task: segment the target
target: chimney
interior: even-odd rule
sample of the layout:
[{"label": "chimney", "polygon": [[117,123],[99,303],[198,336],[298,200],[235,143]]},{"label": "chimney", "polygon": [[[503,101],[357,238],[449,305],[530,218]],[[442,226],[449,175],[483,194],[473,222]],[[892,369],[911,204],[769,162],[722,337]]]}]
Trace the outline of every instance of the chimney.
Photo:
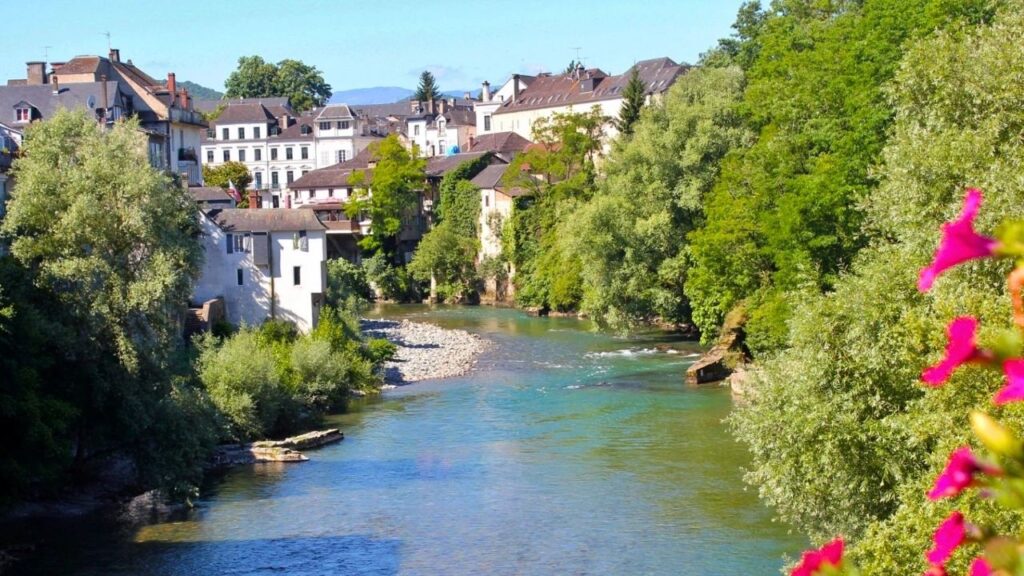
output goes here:
[{"label": "chimney", "polygon": [[189,94],[187,88],[183,88],[181,92],[180,107],[185,110],[189,110]]},{"label": "chimney", "polygon": [[177,94],[176,76],[173,72],[169,72],[167,76],[167,87],[168,91],[171,96],[171,105],[173,105]]},{"label": "chimney", "polygon": [[467,101],[472,99],[472,96],[470,92],[469,91],[465,91],[467,92],[464,92],[464,99],[467,100]]},{"label": "chimney", "polygon": [[279,122],[280,130],[282,131],[288,128],[291,124],[291,120],[290,116],[286,114],[281,114],[283,115],[279,118]]},{"label": "chimney", "polygon": [[250,209],[259,209],[259,194],[254,190],[250,190],[248,194],[248,201]]},{"label": "chimney", "polygon": [[490,102],[492,97],[490,89],[490,85],[488,81],[485,80],[482,84],[481,99],[482,102]]},{"label": "chimney", "polygon": [[435,114],[435,102],[433,98],[429,98],[427,102],[427,112],[430,114]]},{"label": "chimney", "polygon": [[111,62],[120,63],[120,56],[119,49],[115,49],[111,48],[109,51],[109,59]]},{"label": "chimney", "polygon": [[420,105],[421,105],[420,101],[416,100],[412,100],[410,101],[411,107],[410,112],[414,114],[418,113],[420,110]]},{"label": "chimney", "polygon": [[520,75],[515,73],[512,77],[513,89],[513,98],[512,96],[513,101],[518,100],[520,91],[519,84]]},{"label": "chimney", "polygon": [[437,104],[438,104],[438,114],[442,115],[446,113],[448,105],[448,101],[445,99],[440,99]]},{"label": "chimney", "polygon": [[53,76],[52,79],[53,90],[52,91],[53,95],[59,95],[60,91],[59,85],[59,81],[57,76]]},{"label": "chimney", "polygon": [[27,85],[41,85],[47,83],[47,76],[45,71],[46,63],[41,61],[26,62],[27,68]]}]

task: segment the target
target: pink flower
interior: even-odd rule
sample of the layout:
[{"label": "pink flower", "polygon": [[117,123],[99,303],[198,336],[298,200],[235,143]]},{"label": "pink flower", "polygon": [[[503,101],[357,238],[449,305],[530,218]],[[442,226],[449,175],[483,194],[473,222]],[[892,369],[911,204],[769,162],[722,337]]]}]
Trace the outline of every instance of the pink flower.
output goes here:
[{"label": "pink flower", "polygon": [[967,191],[962,212],[957,220],[942,225],[943,238],[935,254],[932,264],[921,270],[918,287],[921,292],[928,292],[937,276],[946,270],[969,260],[987,257],[992,255],[997,245],[996,239],[977,234],[974,230],[973,223],[982,200],[981,190],[971,188]]},{"label": "pink flower", "polygon": [[976,336],[978,321],[972,317],[958,317],[951,322],[947,329],[948,340],[945,357],[937,364],[929,368],[922,373],[921,378],[924,382],[932,386],[938,386],[945,383],[957,367],[980,357],[981,353],[976,344]]},{"label": "pink flower", "polygon": [[946,497],[955,496],[959,494],[973,483],[974,477],[979,472],[991,475],[996,475],[1002,472],[999,469],[981,462],[973,455],[969,447],[964,446],[954,451],[950,456],[948,464],[942,473],[937,477],[934,488],[927,495],[932,500],[938,500]]},{"label": "pink flower", "polygon": [[974,559],[970,567],[969,576],[992,576],[992,569],[984,558],[979,557]]},{"label": "pink flower", "polygon": [[1007,383],[997,394],[994,399],[995,403],[1000,405],[1012,402],[1024,400],[1024,359],[1014,359],[1006,360],[1003,365],[1004,372],[1006,376]]},{"label": "pink flower", "polygon": [[959,511],[954,511],[938,528],[933,536],[934,546],[926,555],[928,562],[934,566],[944,566],[946,562],[953,553],[966,539],[966,533],[964,517]]},{"label": "pink flower", "polygon": [[944,566],[937,565],[933,565],[928,568],[923,574],[922,576],[948,576]]},{"label": "pink flower", "polygon": [[803,555],[800,564],[795,567],[791,573],[791,576],[812,576],[818,572],[818,570],[827,565],[832,566],[837,566],[841,563],[843,553],[844,543],[841,537],[837,537],[817,550],[806,551]]}]

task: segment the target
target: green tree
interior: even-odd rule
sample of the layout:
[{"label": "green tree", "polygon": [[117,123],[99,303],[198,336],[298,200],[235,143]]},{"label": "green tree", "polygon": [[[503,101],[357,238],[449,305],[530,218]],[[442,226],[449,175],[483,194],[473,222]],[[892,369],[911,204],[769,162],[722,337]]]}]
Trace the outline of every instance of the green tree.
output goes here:
[{"label": "green tree", "polygon": [[[147,137],[134,120],[118,123],[107,131],[85,112],[62,110],[46,121],[27,127],[23,155],[14,167],[19,189],[9,202],[1,232],[11,239],[11,254],[47,304],[47,315],[56,325],[31,320],[33,313],[16,305],[20,320],[34,324],[60,351],[34,360],[51,367],[43,375],[67,375],[64,381],[36,380],[36,384],[75,408],[66,430],[74,435],[75,464],[113,447],[125,450],[135,458],[141,481],[172,485],[182,478],[198,481],[199,462],[159,457],[186,446],[194,453],[202,452],[204,423],[193,420],[203,412],[186,404],[203,401],[188,390],[188,381],[176,381],[175,353],[180,349],[178,317],[198,273],[201,254],[195,205],[187,191],[149,165]],[[54,425],[59,427],[63,417],[54,404]],[[186,423],[175,427],[175,417]]]},{"label": "green tree", "polygon": [[326,103],[332,93],[331,86],[324,80],[321,72],[315,67],[293,59],[286,59],[275,64],[264,61],[260,56],[240,56],[236,70],[231,73],[225,83],[227,98],[288,97],[291,105],[298,113]]},{"label": "green tree", "polygon": [[203,176],[204,184],[210,186],[215,186],[228,189],[229,183],[233,184],[238,192],[244,196],[245,191],[251,183],[252,178],[246,165],[240,162],[234,161],[230,161],[217,166],[203,165]]},{"label": "green tree", "polygon": [[738,108],[744,84],[743,73],[736,67],[724,68],[696,68],[677,81],[661,100],[650,105],[636,124],[633,137],[616,143],[604,165],[605,177],[598,181],[594,197],[567,219],[565,237],[572,253],[588,265],[582,268],[583,294],[582,309],[601,323],[620,330],[656,318],[675,323],[690,323],[689,305],[682,291],[691,261],[685,237],[704,223],[704,200],[720,172],[722,158],[731,150],[749,143],[751,135]]},{"label": "green tree", "polygon": [[354,173],[351,179],[355,192],[352,199],[345,207],[350,217],[355,217],[362,212],[368,214],[372,222],[371,233],[361,240],[361,245],[368,250],[383,250],[389,257],[393,257],[397,246],[397,236],[402,229],[402,218],[418,210],[417,203],[425,182],[425,160],[417,157],[417,150],[408,150],[400,143],[394,134],[372,145],[372,157],[376,163],[371,175],[361,171]]},{"label": "green tree", "polygon": [[576,59],[571,59],[569,63],[566,67],[563,73],[567,75],[570,75],[574,73],[579,65],[583,64],[575,60]]},{"label": "green tree", "polygon": [[632,134],[633,130],[633,125],[640,119],[641,111],[646,102],[646,87],[639,75],[638,69],[634,67],[630,76],[629,80],[622,93],[623,101],[622,107],[616,124],[620,132],[628,136]]},{"label": "green tree", "polygon": [[231,73],[225,82],[225,97],[229,99],[242,98],[271,97],[282,96],[277,90],[277,66],[264,60],[259,56],[240,56],[236,70]]},{"label": "green tree", "polygon": [[445,299],[460,299],[465,297],[473,290],[476,279],[475,266],[475,257],[479,248],[479,244],[475,236],[468,236],[455,232],[452,222],[444,222],[430,231],[420,242],[412,260],[408,267],[409,271],[417,281],[427,282],[434,278],[437,283],[438,294]]},{"label": "green tree", "polygon": [[324,79],[321,72],[315,67],[293,59],[286,59],[278,62],[274,83],[276,92],[280,95],[287,96],[291,105],[296,111],[301,112],[326,104],[332,94],[332,87]]},{"label": "green tree", "polygon": [[443,97],[432,73],[425,69],[421,74],[418,87],[413,96],[413,100],[421,101],[437,100]]},{"label": "green tree", "polygon": [[[738,436],[753,452],[748,478],[783,518],[818,541],[840,532],[856,540],[851,555],[867,574],[915,573],[924,567],[920,551],[929,547],[936,522],[950,512],[950,502],[927,502],[923,497],[943,467],[948,450],[971,442],[965,415],[972,406],[991,412],[991,395],[1003,384],[998,373],[971,369],[959,371],[945,388],[924,394],[919,379],[922,368],[936,359],[949,318],[966,314],[978,316],[983,327],[1005,322],[1007,264],[985,261],[961,267],[941,278],[926,296],[915,290],[917,271],[932,258],[941,223],[957,217],[966,185],[984,188],[985,202],[975,226],[988,234],[1001,219],[1024,217],[1018,180],[1024,149],[1017,135],[1024,126],[1019,107],[1024,91],[1013,79],[1024,71],[1024,53],[1018,40],[1024,30],[1021,2],[1015,1],[947,11],[944,16],[961,21],[908,45],[889,94],[896,118],[877,173],[881,184],[865,198],[866,225],[875,240],[827,295],[808,293],[793,307],[789,347],[763,363],[750,388],[750,400],[731,420]],[[973,520],[1004,530],[1020,530],[1020,518],[990,505],[956,501]],[[1019,409],[1000,410],[1018,432],[1024,425]],[[966,573],[967,554],[955,558],[949,573]],[[982,329],[982,344],[999,336],[991,329]],[[995,21],[989,23],[993,8],[1004,5]],[[940,15],[943,4],[933,4],[930,13]]]}]

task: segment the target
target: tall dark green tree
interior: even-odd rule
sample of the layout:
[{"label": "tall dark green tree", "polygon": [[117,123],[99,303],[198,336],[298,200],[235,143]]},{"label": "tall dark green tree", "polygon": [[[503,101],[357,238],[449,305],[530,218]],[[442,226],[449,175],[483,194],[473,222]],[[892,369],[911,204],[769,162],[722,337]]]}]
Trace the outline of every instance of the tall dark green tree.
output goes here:
[{"label": "tall dark green tree", "polygon": [[623,91],[623,102],[619,117],[616,124],[621,133],[627,135],[631,135],[633,130],[633,126],[640,117],[641,111],[646,101],[646,87],[639,75],[639,72],[635,66]]},{"label": "tall dark green tree", "polygon": [[331,86],[324,80],[321,72],[315,67],[293,59],[285,59],[276,64],[266,62],[259,55],[239,57],[237,69],[229,76],[225,83],[226,92],[225,98],[287,97],[295,110],[300,112],[325,104],[332,94]]},{"label": "tall dark green tree", "polygon": [[420,76],[420,81],[416,91],[413,96],[413,100],[423,101],[436,100],[442,97],[440,90],[432,73],[428,70],[424,70]]}]

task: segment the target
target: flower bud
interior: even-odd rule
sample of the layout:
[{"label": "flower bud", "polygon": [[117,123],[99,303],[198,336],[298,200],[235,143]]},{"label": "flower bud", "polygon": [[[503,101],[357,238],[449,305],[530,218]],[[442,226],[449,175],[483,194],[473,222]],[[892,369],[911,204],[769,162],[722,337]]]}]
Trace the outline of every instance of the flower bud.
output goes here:
[{"label": "flower bud", "polygon": [[997,455],[1018,459],[1024,455],[1024,448],[1019,440],[1010,431],[988,415],[979,411],[972,411],[970,415],[971,426],[978,439],[990,450]]}]

